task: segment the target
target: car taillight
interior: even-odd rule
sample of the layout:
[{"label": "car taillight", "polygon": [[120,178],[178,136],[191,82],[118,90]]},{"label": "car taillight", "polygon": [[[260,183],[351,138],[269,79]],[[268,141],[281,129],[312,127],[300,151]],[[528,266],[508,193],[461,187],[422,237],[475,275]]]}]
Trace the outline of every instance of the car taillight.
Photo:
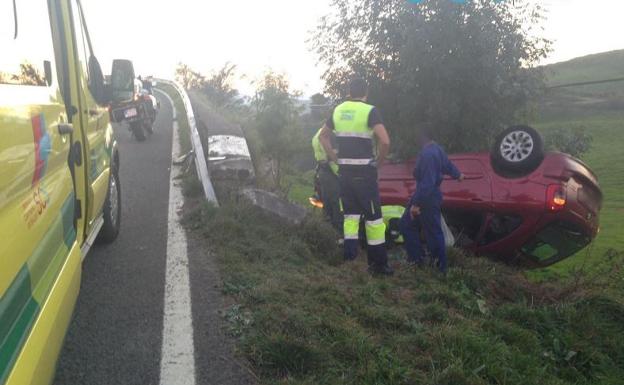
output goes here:
[{"label": "car taillight", "polygon": [[565,207],[567,199],[566,192],[564,186],[558,185],[549,185],[547,191],[547,198],[546,202],[548,211],[554,212],[561,211]]}]

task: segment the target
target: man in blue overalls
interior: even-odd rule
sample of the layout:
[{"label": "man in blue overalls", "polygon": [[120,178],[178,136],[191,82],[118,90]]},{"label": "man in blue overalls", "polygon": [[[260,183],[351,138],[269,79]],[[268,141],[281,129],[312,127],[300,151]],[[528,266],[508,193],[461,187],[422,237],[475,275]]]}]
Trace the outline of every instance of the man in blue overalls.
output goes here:
[{"label": "man in blue overalls", "polygon": [[[377,168],[384,161],[389,149],[390,141],[379,112],[374,106],[366,103],[367,95],[367,83],[362,79],[354,79],[349,86],[350,98],[336,107],[321,131],[319,138],[330,160],[335,161],[339,166],[340,195],[344,213],[344,251],[346,260],[352,260],[357,257],[359,240],[359,228],[361,217],[365,219],[369,272],[373,274],[390,275],[394,272],[388,264],[385,243],[385,225],[382,215],[377,178]],[[338,147],[338,155],[332,148],[330,138],[332,130],[335,134]],[[374,155],[374,138],[377,138],[378,150],[377,159]]]},{"label": "man in blue overalls", "polygon": [[421,229],[424,232],[428,248],[433,258],[437,258],[439,270],[443,273],[447,273],[447,262],[445,241],[441,223],[441,212],[442,194],[440,188],[444,174],[461,181],[464,177],[449,159],[443,149],[431,139],[433,135],[431,125],[423,124],[420,135],[422,146],[415,169],[413,174],[417,183],[416,189],[400,221],[400,230],[404,238],[404,243],[408,256],[408,263],[421,265],[424,261],[424,251],[420,239]]}]

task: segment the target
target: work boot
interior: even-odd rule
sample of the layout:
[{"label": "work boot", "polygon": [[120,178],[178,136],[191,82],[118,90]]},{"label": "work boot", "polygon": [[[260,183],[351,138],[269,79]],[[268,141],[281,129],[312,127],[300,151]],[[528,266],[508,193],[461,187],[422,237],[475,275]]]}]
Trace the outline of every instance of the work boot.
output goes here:
[{"label": "work boot", "polygon": [[384,267],[369,266],[368,270],[369,274],[373,275],[374,276],[391,276],[394,274],[394,270],[390,266],[386,264]]}]

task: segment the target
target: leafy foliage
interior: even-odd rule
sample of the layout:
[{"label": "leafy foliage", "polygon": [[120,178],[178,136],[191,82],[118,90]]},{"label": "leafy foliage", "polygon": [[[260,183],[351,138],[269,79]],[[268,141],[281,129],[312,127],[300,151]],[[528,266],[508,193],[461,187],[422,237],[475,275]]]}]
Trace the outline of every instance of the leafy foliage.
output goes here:
[{"label": "leafy foliage", "polygon": [[206,80],[204,76],[200,73],[194,70],[189,66],[183,63],[178,63],[175,72],[175,77],[176,81],[180,83],[186,90],[197,89],[201,87]]},{"label": "leafy foliage", "polygon": [[185,89],[189,90],[193,89],[202,91],[208,98],[215,107],[221,109],[238,107],[243,103],[243,99],[239,94],[238,90],[234,87],[233,82],[236,75],[236,65],[230,63],[226,63],[218,70],[206,76],[194,70],[184,63],[179,63],[176,69],[176,79]]},{"label": "leafy foliage", "polygon": [[11,74],[2,72],[0,72],[0,84],[13,84],[22,85],[43,86],[47,86],[47,81],[44,75],[38,70],[33,64],[26,62],[20,64],[18,73]]},{"label": "leafy foliage", "polygon": [[201,89],[217,108],[229,108],[239,106],[243,101],[239,94],[238,90],[234,88],[233,81],[236,74],[236,65],[229,63],[225,63],[224,66],[214,73],[203,82]]},{"label": "leafy foliage", "polygon": [[472,1],[461,4],[445,0],[428,0],[415,4],[402,0],[333,0],[334,13],[323,18],[312,40],[312,44],[327,69],[324,75],[327,85],[327,92],[336,98],[345,97],[344,86],[348,78],[355,75],[368,78],[370,86],[369,100],[380,107],[395,141],[395,150],[405,156],[413,151],[418,123],[426,121],[432,123],[439,133],[439,139],[451,151],[487,149],[496,131],[516,121],[543,84],[541,72],[532,66],[549,52],[549,41],[533,36],[533,29],[542,18],[540,6],[530,6],[524,2],[494,2],[486,0]]},{"label": "leafy foliage", "polygon": [[292,89],[285,75],[269,71],[261,80],[256,83],[256,92],[251,102],[253,113],[253,120],[252,124],[257,137],[262,155],[267,158],[273,188],[278,189],[282,186],[282,178],[291,167],[293,158],[302,151],[304,144],[301,130],[299,128],[299,116],[300,110],[296,99],[300,94]]},{"label": "leafy foliage", "polygon": [[581,157],[582,155],[590,150],[593,138],[582,126],[578,126],[570,128],[563,128],[561,127],[549,130],[545,137],[545,141],[546,147],[550,150],[554,150],[566,153],[576,157]]}]

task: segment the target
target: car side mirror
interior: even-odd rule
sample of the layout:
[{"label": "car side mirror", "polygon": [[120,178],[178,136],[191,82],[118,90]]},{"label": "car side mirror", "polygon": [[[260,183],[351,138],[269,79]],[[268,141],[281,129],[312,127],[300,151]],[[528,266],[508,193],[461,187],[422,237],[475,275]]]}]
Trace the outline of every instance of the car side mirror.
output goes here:
[{"label": "car side mirror", "polygon": [[113,104],[126,102],[128,101],[132,101],[134,96],[134,84],[135,74],[132,61],[124,59],[117,59],[113,61],[111,76],[110,92],[112,101]]}]

